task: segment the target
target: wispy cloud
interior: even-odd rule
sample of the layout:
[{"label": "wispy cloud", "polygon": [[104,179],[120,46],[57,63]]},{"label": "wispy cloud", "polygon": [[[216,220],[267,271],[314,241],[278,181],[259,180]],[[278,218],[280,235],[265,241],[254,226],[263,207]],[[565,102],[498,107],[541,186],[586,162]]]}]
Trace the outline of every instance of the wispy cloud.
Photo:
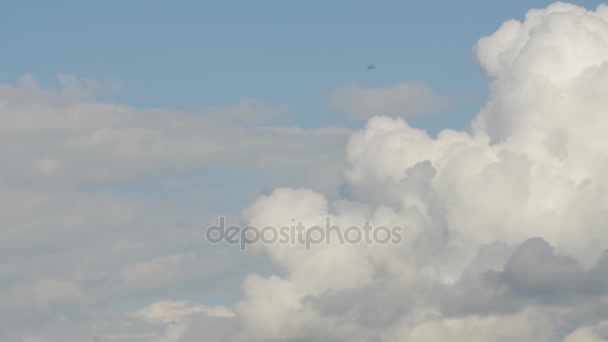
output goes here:
[{"label": "wispy cloud", "polygon": [[347,84],[336,89],[329,94],[327,100],[330,107],[354,119],[368,119],[374,116],[406,117],[418,115],[435,113],[447,110],[460,103],[464,99],[439,96],[428,84],[416,82],[410,83],[398,83],[391,86],[375,88],[365,88],[358,84]]}]

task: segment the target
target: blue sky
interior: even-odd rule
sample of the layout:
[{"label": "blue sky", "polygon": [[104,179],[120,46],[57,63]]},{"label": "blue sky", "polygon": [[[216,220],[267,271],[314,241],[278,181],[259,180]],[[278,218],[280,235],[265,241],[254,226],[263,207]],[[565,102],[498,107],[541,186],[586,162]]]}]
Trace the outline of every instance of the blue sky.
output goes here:
[{"label": "blue sky", "polygon": [[[430,84],[442,95],[471,95],[470,102],[440,116],[415,117],[411,122],[432,132],[444,127],[463,128],[483,103],[487,82],[475,64],[471,49],[478,39],[495,31],[500,23],[511,18],[522,19],[527,9],[549,5],[551,1],[501,2],[469,1],[314,1],[182,1],[178,4],[165,1],[107,1],[93,2],[71,1],[6,1],[2,5],[0,38],[3,47],[0,81],[12,82],[25,73],[32,73],[44,84],[51,84],[58,73],[72,74],[80,78],[115,79],[122,81],[126,90],[112,100],[140,107],[188,108],[236,103],[240,97],[255,97],[276,105],[286,105],[292,113],[292,123],[304,127],[318,127],[326,125],[356,125],[327,108],[323,97],[333,89],[348,82],[359,82],[367,86],[386,86],[401,81],[422,81]],[[579,5],[594,9],[600,1],[578,1]],[[377,68],[367,73],[365,65],[373,63]]]},{"label": "blue sky", "polygon": [[[0,39],[3,43],[1,83],[12,83],[26,73],[32,73],[44,86],[53,86],[59,73],[100,80],[112,79],[121,81],[125,89],[108,100],[141,108],[191,109],[213,105],[234,105],[244,96],[261,99],[274,106],[286,106],[292,114],[287,124],[308,128],[332,125],[360,128],[366,121],[353,121],[328,108],[325,98],[330,91],[350,82],[357,82],[366,87],[390,86],[398,82],[423,82],[432,86],[442,96],[469,96],[469,101],[442,113],[410,117],[409,122],[434,134],[444,128],[465,129],[484,103],[488,82],[475,63],[472,49],[477,40],[496,31],[501,23],[512,18],[520,20],[529,9],[546,7],[552,1],[504,2],[464,1],[457,2],[433,1],[266,1],[180,1],[179,5],[165,1],[107,1],[93,2],[71,1],[6,1],[0,13]],[[194,188],[215,188],[222,183],[220,194],[204,205],[209,209],[236,213],[260,193],[270,191],[272,187],[265,178],[250,170],[226,170],[205,170],[214,176],[207,177]],[[157,194],[187,203],[194,200],[180,188],[176,193],[153,184],[131,185],[122,191],[131,196]],[[599,1],[580,1],[579,4],[594,10]],[[376,65],[374,70],[366,70],[367,64]]]}]

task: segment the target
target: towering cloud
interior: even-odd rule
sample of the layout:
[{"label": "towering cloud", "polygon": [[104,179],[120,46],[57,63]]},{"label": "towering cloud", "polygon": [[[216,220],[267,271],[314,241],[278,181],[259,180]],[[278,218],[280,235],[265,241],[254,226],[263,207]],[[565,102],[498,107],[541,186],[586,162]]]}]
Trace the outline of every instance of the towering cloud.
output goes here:
[{"label": "towering cloud", "polygon": [[[310,190],[282,188],[254,202],[243,214],[243,223],[255,225],[290,225],[293,217],[307,225],[324,225],[326,215],[342,228],[370,221],[372,225],[404,226],[403,239],[399,244],[377,245],[319,245],[307,252],[302,245],[256,245],[257,251],[269,257],[282,271],[268,278],[253,274],[243,283],[244,297],[234,308],[241,327],[229,340],[250,341],[608,341],[605,318],[608,310],[608,231],[604,228],[608,217],[608,96],[608,6],[601,5],[593,12],[567,3],[556,3],[545,9],[530,10],[522,23],[514,20],[504,23],[495,34],[481,39],[475,47],[477,60],[490,79],[489,99],[467,132],[445,130],[435,139],[401,119],[381,116],[371,118],[363,130],[352,135],[346,149],[345,198],[334,202]],[[352,108],[365,105],[355,101]]]}]

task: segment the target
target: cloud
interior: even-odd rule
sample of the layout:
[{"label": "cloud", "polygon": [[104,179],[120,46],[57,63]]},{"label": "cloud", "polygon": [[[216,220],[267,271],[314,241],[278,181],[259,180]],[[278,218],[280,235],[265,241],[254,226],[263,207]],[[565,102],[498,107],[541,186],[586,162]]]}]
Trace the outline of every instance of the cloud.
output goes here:
[{"label": "cloud", "polygon": [[368,119],[375,116],[406,117],[417,115],[434,113],[446,110],[456,104],[455,99],[445,98],[438,95],[430,86],[423,83],[416,83],[398,83],[394,85],[385,87],[367,89],[358,84],[348,84],[340,87],[331,92],[328,97],[328,104],[333,109],[339,111],[352,118],[357,119]]},{"label": "cloud", "polygon": [[[238,294],[240,282],[251,269],[266,272],[271,266],[263,260],[204,243],[204,227],[216,222],[216,209],[209,207],[220,197],[233,201],[240,200],[225,194],[230,187],[242,188],[256,176],[258,182],[273,185],[307,185],[334,197],[338,190],[343,148],[350,132],[341,128],[302,129],[286,126],[288,115],[286,108],[276,108],[260,100],[244,98],[234,105],[212,106],[190,111],[143,109],[103,102],[97,96],[107,91],[121,91],[117,83],[80,80],[72,76],[60,76],[56,88],[43,87],[29,74],[15,84],[0,84],[0,163],[4,166],[0,172],[0,301],[0,340],[80,341],[87,340],[139,341],[188,339],[199,342],[205,335],[191,329],[208,326],[207,337],[214,328],[219,336],[234,328],[230,317],[210,317],[206,314],[229,314],[227,308],[167,301],[168,293],[191,298],[205,292],[205,299],[231,304]],[[134,317],[127,313],[143,307],[155,312],[174,313],[183,309],[186,318],[177,325]],[[232,172],[249,179],[227,183],[216,179]]]},{"label": "cloud", "polygon": [[305,188],[281,188],[254,201],[242,214],[243,224],[283,226],[301,220],[305,226],[324,225],[326,216],[343,229],[369,221],[372,225],[405,226],[402,243],[390,245],[356,245],[322,244],[307,252],[304,245],[259,244],[253,247],[281,269],[273,276],[250,275],[243,284],[243,299],[234,307],[241,328],[229,336],[228,341],[443,341],[607,341],[604,321],[608,301],[606,269],[608,233],[603,227],[608,214],[607,178],[608,149],[605,89],[608,72],[608,6],[600,5],[595,12],[567,3],[555,3],[544,9],[530,10],[523,22],[508,21],[495,33],[480,40],[474,49],[479,63],[490,79],[489,97],[468,131],[443,130],[435,139],[423,131],[412,127],[402,117],[410,101],[388,90],[384,97],[352,85],[339,95],[341,108],[360,118],[371,116],[365,128],[352,134],[345,151],[343,198],[335,200]]},{"label": "cloud", "polygon": [[608,341],[608,322],[605,321],[595,326],[582,327],[578,329],[569,335],[567,337],[564,342],[603,342]]},{"label": "cloud", "polygon": [[51,104],[55,106],[67,105],[76,101],[83,102],[94,102],[96,97],[108,93],[113,93],[121,91],[123,87],[122,83],[116,80],[107,80],[101,81],[93,79],[87,79],[81,80],[72,75],[64,74],[59,74],[57,78],[59,87],[47,89],[42,88],[34,76],[30,74],[26,74],[19,79],[16,86],[5,84],[0,84],[0,97],[4,105],[9,106],[33,106],[43,104]]},{"label": "cloud", "polygon": [[203,339],[212,342],[219,342],[222,336],[234,329],[233,321],[234,313],[231,309],[221,306],[210,307],[203,305],[186,301],[176,301],[166,300],[153,303],[146,307],[130,313],[131,316],[137,319],[163,325],[163,331],[154,335],[144,336],[151,341],[158,342],[199,341]]},{"label": "cloud", "polygon": [[179,321],[193,314],[202,313],[214,317],[225,317],[229,318],[234,317],[234,313],[229,308],[221,306],[211,307],[185,301],[162,301],[153,303],[146,307],[132,313],[133,316],[147,320],[158,321],[165,324],[172,322]]},{"label": "cloud", "polygon": [[[435,139],[402,118],[431,105],[413,108],[401,89],[368,93],[357,86],[349,88],[364,95],[361,106],[350,107],[359,99],[346,96],[346,110],[368,120],[366,126],[355,133],[337,127],[308,130],[276,124],[285,117],[285,110],[248,98],[233,106],[209,107],[194,111],[148,110],[100,102],[86,84],[69,79],[57,89],[44,89],[30,79],[0,87],[0,164],[0,255],[0,340],[86,341],[375,341],[607,341],[605,318],[608,314],[607,235],[604,225],[608,216],[606,85],[608,70],[608,6],[592,11],[560,2],[546,8],[529,11],[524,22],[508,21],[495,34],[481,39],[474,49],[479,63],[490,79],[489,98],[468,131],[443,130]],[[306,226],[324,225],[326,217],[341,228],[365,224],[403,227],[402,238],[397,244],[316,245],[309,251],[302,245],[254,245],[249,255],[226,246],[204,245],[204,223],[215,224],[215,218],[201,216],[203,199],[212,192],[209,168],[226,172],[240,167],[245,175],[260,171],[276,189],[256,199],[231,221],[258,226],[290,226],[295,218]]]},{"label": "cloud", "polygon": [[28,76],[17,86],[3,85],[0,98],[0,117],[4,123],[0,129],[0,142],[4,147],[0,152],[0,162],[6,166],[3,171],[3,179],[14,184],[34,184],[38,186],[72,187],[77,186],[101,186],[183,177],[199,174],[202,169],[250,167],[254,171],[267,172],[255,166],[275,165],[272,172],[281,173],[281,167],[299,175],[306,173],[291,167],[313,158],[322,158],[314,167],[325,172],[339,172],[331,165],[333,161],[340,162],[340,147],[346,143],[348,131],[343,129],[301,130],[282,130],[276,125],[288,116],[284,108],[274,108],[260,100],[244,98],[235,106],[212,106],[188,112],[153,109],[140,109],[82,99],[81,93],[90,94],[90,90],[72,78],[60,83],[60,88],[51,90],[42,90],[33,78]]}]

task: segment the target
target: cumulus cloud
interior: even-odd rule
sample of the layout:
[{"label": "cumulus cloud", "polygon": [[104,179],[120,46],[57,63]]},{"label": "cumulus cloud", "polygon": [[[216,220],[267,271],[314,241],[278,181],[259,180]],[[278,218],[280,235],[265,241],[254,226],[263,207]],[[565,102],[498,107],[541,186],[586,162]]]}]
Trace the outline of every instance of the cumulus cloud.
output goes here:
[{"label": "cumulus cloud", "polygon": [[[509,21],[475,46],[476,59],[490,80],[489,97],[468,131],[444,130],[435,138],[409,125],[402,117],[436,108],[432,91],[409,86],[369,93],[352,84],[339,96],[338,107],[360,118],[370,118],[365,127],[356,132],[335,128],[309,130],[275,125],[285,111],[248,98],[234,106],[205,108],[198,111],[144,110],[95,101],[86,86],[68,78],[58,90],[41,89],[32,79],[0,87],[0,162],[5,166],[0,173],[0,256],[0,339],[31,341],[367,341],[607,341],[608,289],[608,235],[603,227],[608,215],[608,143],[606,139],[608,98],[608,5],[590,11],[564,2],[529,12],[523,22]],[[141,193],[160,191],[140,184],[198,184],[206,169],[219,165],[224,169],[245,166],[275,179],[277,189],[253,201],[234,221],[261,227],[291,225],[295,218],[307,227],[324,225],[328,216],[339,229],[365,224],[404,227],[401,240],[393,244],[320,244],[307,251],[304,245],[256,244],[249,255],[220,246],[204,246],[200,209],[148,198]],[[218,297],[229,303],[215,307],[204,299]],[[129,197],[113,188],[132,190]],[[421,101],[412,105],[412,93]]]},{"label": "cumulus cloud", "polygon": [[569,335],[567,337],[563,342],[603,342],[608,340],[608,322],[605,321],[595,326],[582,327],[578,329]]},{"label": "cumulus cloud", "polygon": [[282,270],[274,276],[250,275],[243,284],[243,298],[234,308],[241,328],[229,336],[228,341],[576,341],[607,341],[605,325],[608,303],[606,263],[608,234],[603,227],[608,216],[607,143],[608,120],[605,114],[608,67],[608,6],[601,5],[594,11],[558,1],[544,9],[529,10],[523,22],[507,21],[492,35],[481,39],[474,48],[479,63],[490,79],[489,98],[468,131],[444,130],[435,138],[409,124],[395,113],[407,113],[408,98],[389,91],[387,97],[370,95],[357,86],[347,87],[338,103],[348,103],[353,95],[362,96],[358,105],[341,107],[359,117],[384,114],[370,119],[364,129],[351,135],[346,151],[344,197],[335,201],[309,189],[283,187],[255,201],[242,213],[243,224],[289,226],[294,217],[306,226],[323,225],[327,216],[342,229],[368,221],[375,225],[406,227],[400,244],[319,245],[307,252],[303,245],[259,244],[254,247]]},{"label": "cumulus cloud", "polygon": [[331,108],[355,119],[368,119],[375,116],[405,117],[409,116],[434,113],[445,110],[453,106],[457,102],[453,99],[440,96],[427,84],[416,82],[409,83],[398,83],[391,86],[372,88],[364,88],[358,84],[348,84],[340,87],[331,92],[328,97],[328,103]]}]

